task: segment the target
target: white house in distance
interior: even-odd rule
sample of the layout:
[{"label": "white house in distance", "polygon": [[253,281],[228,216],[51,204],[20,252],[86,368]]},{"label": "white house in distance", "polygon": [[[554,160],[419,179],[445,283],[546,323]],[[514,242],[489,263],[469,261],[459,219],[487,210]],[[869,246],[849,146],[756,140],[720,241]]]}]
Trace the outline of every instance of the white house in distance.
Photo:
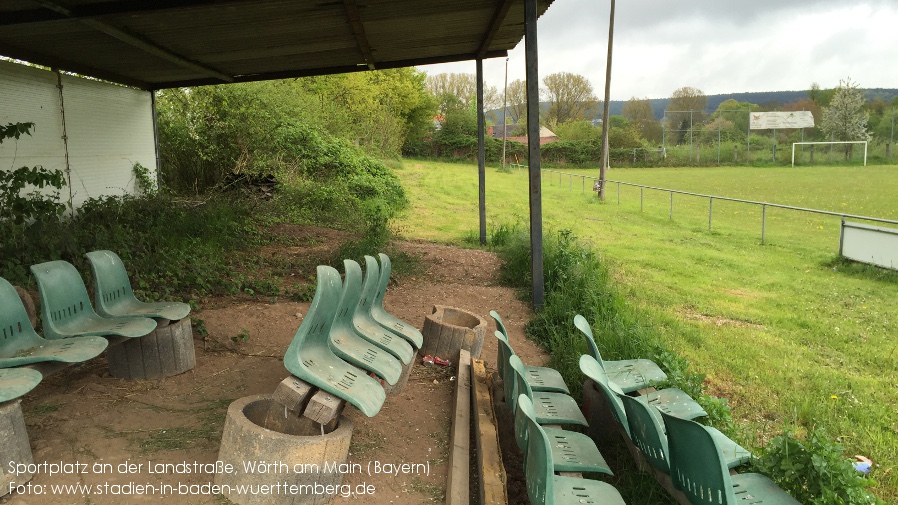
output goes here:
[{"label": "white house in distance", "polygon": [[84,78],[7,61],[0,61],[0,124],[19,123],[35,123],[31,136],[7,140],[0,147],[0,170],[13,170],[23,166],[40,166],[65,172],[70,185],[62,191],[61,200],[76,208],[89,198],[110,195],[134,194],[137,190],[133,167],[137,162],[149,169],[151,177],[155,178],[157,167],[156,140],[151,92]]}]

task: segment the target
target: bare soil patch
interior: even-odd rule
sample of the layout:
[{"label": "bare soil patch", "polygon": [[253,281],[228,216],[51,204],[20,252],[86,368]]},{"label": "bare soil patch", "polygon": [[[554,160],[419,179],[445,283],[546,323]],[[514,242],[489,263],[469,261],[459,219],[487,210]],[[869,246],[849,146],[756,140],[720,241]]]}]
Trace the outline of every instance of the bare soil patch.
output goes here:
[{"label": "bare soil patch", "polygon": [[[146,471],[147,463],[215,463],[225,414],[229,403],[242,396],[271,393],[288,374],[281,359],[310,305],[273,298],[228,297],[208,299],[193,316],[201,319],[208,335],[194,331],[197,367],[185,374],[157,381],[125,381],[108,376],[105,356],[47,377],[22,403],[35,462],[108,463],[115,467],[127,461],[144,466],[142,471],[126,474],[119,472],[54,475],[38,474],[31,481],[33,485],[80,484],[99,486],[106,484],[207,484],[213,477],[206,473],[151,474]],[[419,360],[403,393],[389,396],[380,414],[369,419],[350,406],[345,412],[355,423],[350,460],[366,466],[368,462],[429,464],[429,475],[344,475],[344,483],[355,485],[365,482],[377,488],[369,503],[413,505],[442,502],[446,483],[454,369],[422,366]],[[489,253],[434,244],[409,242],[400,244],[400,250],[420,258],[422,274],[403,278],[388,289],[385,302],[389,311],[419,327],[434,304],[454,306],[486,317],[492,308],[502,314],[518,353],[527,364],[545,365],[547,355],[524,337],[523,328],[531,314],[528,306],[516,298],[513,290],[497,285],[498,258]],[[179,504],[227,504],[223,497],[197,495],[143,496],[57,494],[40,496],[13,494],[0,501],[13,504],[73,504],[110,505],[164,501]],[[293,239],[304,239],[307,245],[267,248],[259,254],[289,257],[308,255],[318,257],[337,246],[346,234],[320,228],[283,226],[277,230]],[[481,356],[490,368],[495,368],[496,345],[490,328]],[[336,498],[332,504],[360,503],[361,498]],[[295,272],[306,277],[313,272]]]}]

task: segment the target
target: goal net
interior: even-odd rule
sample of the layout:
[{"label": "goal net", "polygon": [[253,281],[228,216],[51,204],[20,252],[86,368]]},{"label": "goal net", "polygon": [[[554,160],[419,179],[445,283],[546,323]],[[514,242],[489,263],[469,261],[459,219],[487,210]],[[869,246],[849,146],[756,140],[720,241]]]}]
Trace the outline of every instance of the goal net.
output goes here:
[{"label": "goal net", "polygon": [[[818,145],[830,145],[830,146],[842,144],[863,144],[864,148],[864,167],[867,163],[868,141],[819,141],[817,142],[794,142],[792,145],[792,167],[795,167],[795,160],[796,146],[803,145],[809,145],[813,146]],[[813,150],[812,152],[812,162],[813,160]]]}]

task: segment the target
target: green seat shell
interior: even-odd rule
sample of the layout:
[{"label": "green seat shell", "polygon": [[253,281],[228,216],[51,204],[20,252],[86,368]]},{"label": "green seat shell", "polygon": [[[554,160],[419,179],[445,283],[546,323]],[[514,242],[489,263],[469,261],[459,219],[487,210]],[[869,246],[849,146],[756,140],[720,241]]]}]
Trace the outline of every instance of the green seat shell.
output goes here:
[{"label": "green seat shell", "polygon": [[[527,492],[531,505],[578,505],[586,503],[609,505],[621,505],[625,503],[617,490],[608,483],[592,480],[559,476],[555,475],[555,465],[552,454],[550,439],[539,425],[535,417],[526,415],[528,442],[524,464]],[[527,407],[523,400],[528,398],[523,394],[518,397],[518,408],[527,414]]]},{"label": "green seat shell", "polygon": [[44,337],[48,339],[59,339],[79,336],[117,336],[135,338],[147,335],[155,330],[156,322],[151,319],[143,317],[122,317],[108,318],[100,316],[95,312],[91,303],[84,283],[75,267],[68,262],[57,260],[30,266],[36,278],[41,298],[41,311]]},{"label": "green seat shell", "polygon": [[335,269],[325,266],[318,266],[316,291],[311,305],[284,356],[284,365],[293,375],[353,405],[368,417],[373,417],[379,412],[386,398],[385,391],[378,382],[363,371],[347,363],[334,354],[329,345],[329,335],[337,310],[340,294],[340,277]]},{"label": "green seat shell", "polygon": [[666,380],[667,376],[654,362],[644,359],[636,359],[613,361],[604,361],[596,344],[590,325],[582,315],[577,314],[574,318],[574,324],[584,335],[590,355],[602,365],[610,380],[616,383],[626,393],[649,387],[652,383]]},{"label": "green seat shell", "polygon": [[84,337],[75,337],[59,340],[46,340],[38,335],[31,324],[24,306],[14,288],[6,279],[0,278],[0,368],[7,368],[48,361],[74,363],[86,361],[99,355],[109,344],[105,338],[92,336]]},{"label": "green seat shell", "polygon": [[[329,333],[331,349],[335,354],[345,361],[365,370],[372,372],[384,379],[389,385],[395,385],[402,373],[402,366],[398,359],[385,350],[357,334],[352,323],[352,308],[357,304],[361,278],[359,277],[356,282],[348,282],[343,285],[337,312]],[[347,281],[352,280],[351,276],[347,276]]]},{"label": "green seat shell", "polygon": [[[550,448],[555,472],[592,472],[613,475],[613,473],[593,440],[586,434],[568,430],[546,427],[541,427],[550,441]],[[529,434],[528,430],[527,417],[535,418],[532,402],[524,395],[519,395],[519,403],[514,417],[515,435],[518,446],[526,457]]]},{"label": "green seat shell", "polygon": [[36,387],[43,378],[41,372],[27,368],[12,368],[8,369],[0,369],[0,403],[7,402],[18,398],[26,394]]},{"label": "green seat shell", "polygon": [[623,404],[618,395],[626,394],[614,383],[608,380],[607,376],[599,363],[591,356],[586,354],[581,356],[579,362],[579,366],[584,375],[592,381],[603,395],[610,410],[613,418],[628,436],[630,436],[629,427],[624,409]]},{"label": "green seat shell", "polygon": [[[560,373],[552,368],[524,365],[524,376],[533,391],[538,392],[557,392],[569,394],[569,389]],[[499,377],[505,382],[511,380],[508,365],[508,359],[515,354],[508,341],[508,337],[500,316],[494,311],[490,311],[490,315],[496,322],[498,329],[496,335],[499,341],[497,353],[497,366]],[[513,397],[505,396],[505,400],[510,403]]]},{"label": "green seat shell", "polygon": [[[588,426],[588,423],[576,402],[571,396],[563,393],[539,392],[533,392],[523,376],[523,364],[517,356],[512,355],[508,361],[511,368],[515,386],[512,398],[516,398],[521,394],[526,395],[533,403],[535,417],[538,423],[545,424]],[[513,407],[516,402],[512,402]]]},{"label": "green seat shell", "polygon": [[[658,470],[669,475],[670,469],[668,460],[669,448],[664,426],[659,410],[653,407],[641,397],[637,398],[621,395],[627,420],[630,428],[631,439],[651,465]],[[750,453],[715,428],[705,427],[715,439],[728,468],[733,468],[748,461],[751,457]]]},{"label": "green seat shell", "polygon": [[378,281],[376,290],[368,308],[370,315],[378,324],[405,339],[419,350],[423,344],[423,336],[419,330],[412,325],[403,321],[386,311],[383,305],[384,296],[388,286],[391,272],[391,262],[385,254],[379,254],[381,262],[380,267],[373,257],[365,256],[366,264],[366,279],[369,274]]},{"label": "green seat shell", "polygon": [[706,427],[693,421],[685,420],[661,413],[668,439],[670,472],[674,487],[683,492],[693,505],[712,503],[719,505],[733,505],[745,503],[773,505],[798,505],[798,502],[765,476],[754,473],[730,475],[728,467],[722,455],[722,449],[713,435]]},{"label": "green seat shell", "polygon": [[344,260],[345,281],[343,286],[350,285],[357,286],[355,300],[350,302],[350,316],[352,326],[357,334],[388,352],[407,365],[413,360],[415,349],[403,338],[385,329],[372,319],[369,312],[360,308],[363,297],[372,298],[377,285],[374,279],[362,281],[362,270],[358,263],[352,260]]},{"label": "green seat shell", "polygon": [[190,305],[180,302],[157,302],[149,303],[138,300],[134,294],[125,268],[121,259],[116,253],[106,250],[97,250],[85,254],[91,265],[94,281],[96,310],[99,315],[106,317],[137,316],[166,319],[174,321],[182,319],[190,313]]}]

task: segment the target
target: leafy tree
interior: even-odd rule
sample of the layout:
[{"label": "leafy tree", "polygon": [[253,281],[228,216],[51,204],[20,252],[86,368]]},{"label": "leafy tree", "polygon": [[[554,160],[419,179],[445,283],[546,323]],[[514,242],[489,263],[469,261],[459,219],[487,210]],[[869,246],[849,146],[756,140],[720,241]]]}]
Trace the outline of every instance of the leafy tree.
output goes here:
[{"label": "leafy tree", "polygon": [[589,121],[581,120],[556,125],[553,131],[563,141],[579,141],[600,139],[601,135],[601,129],[597,128]]},{"label": "leafy tree", "polygon": [[507,94],[507,114],[512,124],[518,124],[526,119],[527,102],[526,95],[526,82],[522,80],[518,79],[508,83]]},{"label": "leafy tree", "polygon": [[700,90],[693,87],[685,86],[674,91],[671,96],[666,109],[666,116],[671,129],[676,130],[678,142],[682,143],[688,136],[690,128],[702,123],[704,119],[708,101],[707,96]]},{"label": "leafy tree", "polygon": [[[445,105],[445,99],[450,96],[456,97],[462,104],[466,108],[476,104],[476,96],[477,82],[475,74],[463,73],[443,73],[426,76],[426,90],[439,101],[441,108]],[[495,86],[484,86],[484,110],[491,110],[501,107],[501,96]]]},{"label": "leafy tree", "polygon": [[585,119],[587,111],[596,106],[599,102],[594,93],[591,83],[582,75],[563,72],[548,75],[543,79],[544,91],[550,103],[546,115],[546,122],[552,126],[570,121]]},{"label": "leafy tree", "polygon": [[649,98],[640,99],[633,97],[623,105],[622,112],[622,116],[628,119],[640,133],[641,137],[653,143],[661,142],[662,132],[660,122],[655,119],[654,112]]},{"label": "leafy tree", "polygon": [[[834,140],[841,141],[871,140],[871,136],[867,129],[869,115],[864,109],[865,102],[862,89],[848,78],[839,84],[828,107],[824,107],[821,127],[824,132]],[[845,151],[846,159],[850,156],[851,144],[847,144]]]}]

